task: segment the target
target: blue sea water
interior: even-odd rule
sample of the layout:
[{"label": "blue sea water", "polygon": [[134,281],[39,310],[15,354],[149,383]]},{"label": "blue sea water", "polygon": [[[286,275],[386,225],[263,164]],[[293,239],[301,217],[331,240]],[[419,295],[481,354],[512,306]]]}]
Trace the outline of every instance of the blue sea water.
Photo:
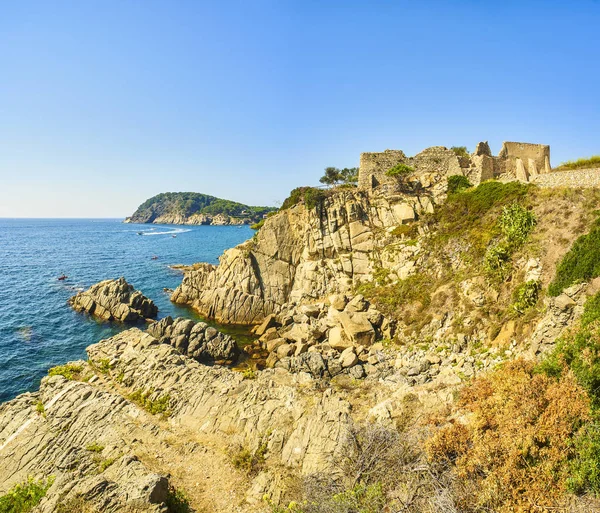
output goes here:
[{"label": "blue sea water", "polygon": [[[181,281],[182,274],[169,268],[169,264],[191,264],[197,262],[217,263],[221,253],[251,237],[254,232],[247,226],[199,226],[133,225],[115,219],[97,220],[0,219],[0,403],[26,391],[34,390],[49,368],[76,359],[85,358],[85,347],[124,329],[123,325],[100,323],[83,314],[76,313],[67,305],[67,299],[78,291],[102,280],[122,276],[157,304],[160,318],[168,315],[197,318],[190,310],[172,304],[164,288],[174,289]],[[64,273],[68,280],[58,282],[57,277]]]}]

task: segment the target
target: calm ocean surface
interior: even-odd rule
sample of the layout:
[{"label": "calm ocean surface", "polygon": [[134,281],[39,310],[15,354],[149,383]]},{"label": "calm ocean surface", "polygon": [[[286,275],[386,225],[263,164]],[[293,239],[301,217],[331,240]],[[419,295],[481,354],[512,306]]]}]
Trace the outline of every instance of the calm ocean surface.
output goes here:
[{"label": "calm ocean surface", "polygon": [[[204,262],[217,263],[221,253],[251,237],[254,233],[249,227],[137,225],[122,224],[120,220],[48,220],[0,219],[0,403],[26,391],[34,390],[50,367],[72,360],[86,358],[85,347],[125,329],[118,324],[102,324],[72,310],[65,301],[79,290],[102,280],[122,276],[157,304],[160,318],[168,315],[196,318],[190,310],[173,305],[162,288],[174,288],[181,282],[182,274],[168,268],[170,264]],[[64,283],[56,279],[63,273],[69,277]],[[150,259],[154,255],[158,256],[157,260]]]}]

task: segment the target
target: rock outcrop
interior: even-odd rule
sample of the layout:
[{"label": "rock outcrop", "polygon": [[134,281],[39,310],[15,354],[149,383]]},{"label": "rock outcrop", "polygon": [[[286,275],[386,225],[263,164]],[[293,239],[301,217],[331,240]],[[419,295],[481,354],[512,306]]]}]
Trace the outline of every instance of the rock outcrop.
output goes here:
[{"label": "rock outcrop", "polygon": [[204,363],[231,363],[236,360],[239,355],[239,350],[234,339],[203,322],[195,322],[191,320],[182,318],[173,319],[169,316],[149,326],[146,331],[162,343],[166,343],[172,346],[181,353]]},{"label": "rock outcrop", "polygon": [[117,321],[131,323],[156,317],[158,310],[155,304],[121,277],[115,280],[107,280],[97,283],[86,290],[69,299],[69,303],[76,311],[84,312],[106,321]]},{"label": "rock outcrop", "polygon": [[[133,454],[131,448],[139,434],[139,425],[148,415],[123,397],[106,391],[94,384],[67,380],[62,376],[53,376],[43,379],[39,392],[24,394],[0,406],[0,495],[13,485],[27,481],[28,477],[44,480],[54,477],[54,481],[41,503],[35,510],[40,513],[54,513],[61,507],[66,511],[85,511],[82,504],[92,504],[104,512],[119,512],[127,509],[152,513],[165,513],[169,482],[165,476],[152,471]],[[141,431],[149,428],[152,422],[150,418]]]},{"label": "rock outcrop", "polygon": [[171,300],[177,303],[190,305],[203,315],[220,323],[252,324],[261,322],[267,315],[280,312],[284,304],[314,301],[331,294],[350,292],[355,285],[371,279],[374,268],[381,264],[381,257],[389,258],[388,266],[400,275],[405,275],[405,263],[411,259],[418,248],[412,247],[405,252],[390,252],[383,256],[377,251],[390,243],[385,237],[391,229],[414,220],[420,215],[432,211],[441,180],[440,175],[434,180],[429,175],[425,183],[412,184],[422,193],[410,195],[400,193],[390,196],[373,196],[362,190],[348,190],[336,192],[323,200],[322,204],[310,209],[301,203],[268,218],[254,239],[227,251],[221,256],[219,265],[203,264],[185,274],[182,284],[174,291]]},{"label": "rock outcrop", "polygon": [[[331,470],[332,461],[343,449],[345,435],[351,422],[349,404],[330,389],[310,396],[296,388],[290,375],[277,369],[264,371],[254,379],[245,379],[242,374],[223,367],[204,366],[136,327],[88,348],[89,364],[77,361],[69,367],[78,370],[72,375],[54,375],[43,379],[39,392],[24,394],[0,407],[0,494],[31,476],[39,480],[54,476],[55,480],[36,511],[49,513],[66,504],[76,508],[68,511],[88,511],[83,506],[92,506],[94,511],[127,511],[167,512],[165,503],[171,482],[168,474],[178,468],[179,478],[188,489],[195,488],[209,461],[222,459],[223,447],[239,446],[251,451],[260,450],[275,468],[306,475]],[[199,495],[214,501],[219,487],[231,497],[230,471],[225,467],[219,476],[203,476]],[[261,473],[252,487],[253,493],[246,500],[259,501],[272,479]],[[216,442],[219,451],[212,453],[210,443]],[[215,507],[210,511],[225,511],[224,507]]]}]

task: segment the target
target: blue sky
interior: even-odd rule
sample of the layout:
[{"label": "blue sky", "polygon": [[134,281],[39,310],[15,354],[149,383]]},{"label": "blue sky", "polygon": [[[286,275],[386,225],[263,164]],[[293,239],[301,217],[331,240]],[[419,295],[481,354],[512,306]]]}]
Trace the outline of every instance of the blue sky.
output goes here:
[{"label": "blue sky", "polygon": [[146,198],[164,191],[198,191],[251,204],[276,205],[297,185],[316,184],[326,166],[357,166],[360,152],[399,148],[412,155],[431,145],[466,145],[471,151],[479,140],[488,140],[495,154],[504,139],[551,144],[553,165],[567,159],[600,153],[600,29],[599,0],[547,1],[290,1],[76,0],[0,2],[0,217],[116,217],[128,215]]}]

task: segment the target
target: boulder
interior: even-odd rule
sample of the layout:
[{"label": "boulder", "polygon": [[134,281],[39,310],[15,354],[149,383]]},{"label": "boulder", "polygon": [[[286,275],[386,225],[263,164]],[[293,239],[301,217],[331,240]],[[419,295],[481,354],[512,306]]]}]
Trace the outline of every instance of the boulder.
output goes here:
[{"label": "boulder", "polygon": [[335,310],[340,311],[344,310],[345,307],[347,303],[347,299],[345,295],[341,294],[335,294],[328,297],[330,304]]},{"label": "boulder", "polygon": [[279,326],[278,325],[275,314],[269,314],[263,321],[259,326],[254,329],[254,333],[260,337],[270,328]]},{"label": "boulder", "polygon": [[373,327],[369,321],[366,313],[363,312],[355,313],[351,316],[346,312],[340,312],[339,319],[346,335],[355,345],[363,345],[367,346],[372,344],[375,339],[375,332]]},{"label": "boulder", "polygon": [[576,302],[570,297],[566,294],[563,293],[554,299],[554,304],[558,309],[562,310],[566,310],[575,306]]},{"label": "boulder", "polygon": [[281,346],[287,343],[285,338],[277,338],[275,339],[269,340],[266,345],[266,347],[267,351],[271,353],[275,351]]},{"label": "boulder", "polygon": [[306,324],[293,324],[291,329],[283,334],[283,337],[293,342],[307,342],[312,338],[312,334],[310,325]]},{"label": "boulder", "polygon": [[329,345],[334,349],[341,351],[353,345],[351,341],[347,338],[341,326],[335,326],[329,331],[328,340]]},{"label": "boulder", "polygon": [[68,302],[76,311],[85,312],[103,320],[131,323],[157,317],[158,309],[155,304],[122,278],[114,280],[106,280],[98,283],[70,298]]},{"label": "boulder", "polygon": [[348,368],[354,366],[358,361],[358,357],[354,352],[352,347],[349,347],[342,352],[339,359],[340,364],[344,368]]},{"label": "boulder", "polygon": [[363,312],[367,310],[369,306],[368,302],[367,302],[363,296],[359,294],[353,297],[348,303],[345,308],[345,311],[352,312]]}]

